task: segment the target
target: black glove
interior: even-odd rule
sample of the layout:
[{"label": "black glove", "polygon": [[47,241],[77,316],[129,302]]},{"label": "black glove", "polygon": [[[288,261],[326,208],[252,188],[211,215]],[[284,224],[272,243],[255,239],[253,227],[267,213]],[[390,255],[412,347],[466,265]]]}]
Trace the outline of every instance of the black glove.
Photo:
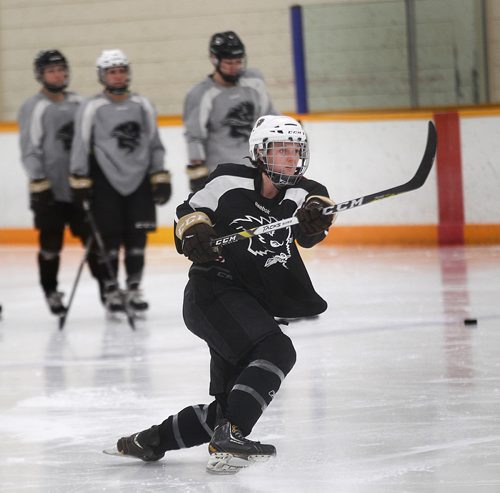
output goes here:
[{"label": "black glove", "polygon": [[336,218],[336,214],[328,215],[322,215],[322,208],[334,205],[333,201],[327,197],[319,196],[310,196],[304,203],[301,208],[297,211],[296,215],[299,220],[299,226],[306,235],[314,235],[328,230]]},{"label": "black glove", "polygon": [[217,238],[216,232],[212,225],[209,217],[203,212],[197,211],[181,217],[176,226],[175,233],[178,239],[182,240],[182,252],[188,259],[195,263],[205,263],[217,259],[220,254],[219,247],[212,246],[211,240]]},{"label": "black glove", "polygon": [[202,163],[198,164],[191,164],[187,165],[186,171],[188,175],[190,188],[191,192],[195,192],[203,188],[207,181],[209,173],[209,169]]},{"label": "black glove", "polygon": [[54,202],[54,198],[49,180],[45,178],[43,179],[32,180],[29,185],[30,199],[30,208],[35,212],[41,212],[48,209]]},{"label": "black glove", "polygon": [[156,205],[163,205],[168,202],[170,198],[172,190],[171,186],[170,177],[170,173],[167,171],[160,171],[154,173],[150,175],[150,180],[152,188],[153,200]]},{"label": "black glove", "polygon": [[92,179],[87,176],[77,175],[70,175],[69,180],[73,198],[73,202],[78,206],[83,208],[83,203],[85,202],[90,203],[92,196],[92,186],[93,184]]},{"label": "black glove", "polygon": [[213,227],[205,223],[198,223],[189,228],[184,235],[182,242],[182,250],[185,256],[194,263],[205,263],[216,259],[220,256],[219,248],[211,245],[211,240],[217,238],[217,235]]}]

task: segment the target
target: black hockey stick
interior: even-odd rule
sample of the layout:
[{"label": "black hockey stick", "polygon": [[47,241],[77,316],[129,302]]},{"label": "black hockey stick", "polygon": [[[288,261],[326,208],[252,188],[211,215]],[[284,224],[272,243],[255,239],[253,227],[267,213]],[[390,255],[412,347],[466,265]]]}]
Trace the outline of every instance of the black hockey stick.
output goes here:
[{"label": "black hockey stick", "polygon": [[[96,224],[92,213],[90,209],[90,205],[88,201],[84,201],[83,205],[92,234],[101,255],[104,260],[108,273],[109,279],[116,279],[116,275],[113,268],[101,235]],[[123,293],[121,293],[123,303],[128,323],[132,330],[135,330],[135,324],[134,315]]]},{"label": "black hockey stick", "polygon": [[72,289],[66,310],[59,318],[59,330],[63,330],[69,311],[71,307],[72,303],[81,275],[84,266],[87,260],[91,246],[93,241],[92,236],[90,236],[86,243],[84,255],[79,266],[75,280]]},{"label": "black hockey stick", "polygon": [[[437,144],[437,135],[435,127],[433,123],[429,120],[428,127],[428,133],[426,146],[424,154],[418,169],[413,177],[406,183],[375,193],[371,194],[323,208],[322,213],[325,215],[330,215],[374,202],[379,200],[398,195],[420,188],[425,182],[429,174],[433,164],[436,152]],[[244,239],[271,232],[291,226],[299,223],[298,217],[294,216],[285,219],[246,230],[236,232],[216,239],[212,241],[212,246],[223,246],[231,244]]]}]

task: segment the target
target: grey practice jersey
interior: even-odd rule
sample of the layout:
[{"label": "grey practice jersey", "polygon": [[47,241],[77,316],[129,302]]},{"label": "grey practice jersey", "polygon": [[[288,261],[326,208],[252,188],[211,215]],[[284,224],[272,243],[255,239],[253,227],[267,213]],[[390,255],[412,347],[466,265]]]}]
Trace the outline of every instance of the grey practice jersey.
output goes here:
[{"label": "grey practice jersey", "polygon": [[64,100],[60,102],[53,102],[44,93],[40,92],[24,102],[19,111],[18,118],[20,129],[20,140],[22,161],[30,180],[47,178],[51,183],[52,191],[56,200],[66,202],[71,202],[71,194],[68,181],[70,154],[73,132],[73,126],[75,115],[82,99],[79,95],[66,91]]},{"label": "grey practice jersey", "polygon": [[147,98],[136,93],[131,93],[129,98],[121,102],[114,102],[102,93],[84,101],[77,114],[75,122],[75,133],[71,157],[71,174],[89,176],[89,157],[93,153],[99,166],[110,183],[121,194],[126,196],[134,192],[143,180],[146,174],[164,169],[165,150],[159,137],[155,110]]},{"label": "grey practice jersey", "polygon": [[183,115],[189,160],[203,160],[211,172],[218,164],[230,162],[240,164],[249,163],[244,158],[249,155],[248,142],[251,130],[258,117],[267,114],[277,114],[273,106],[265,86],[261,73],[255,69],[245,69],[236,86],[224,87],[218,84],[209,76],[190,90],[185,99]]}]

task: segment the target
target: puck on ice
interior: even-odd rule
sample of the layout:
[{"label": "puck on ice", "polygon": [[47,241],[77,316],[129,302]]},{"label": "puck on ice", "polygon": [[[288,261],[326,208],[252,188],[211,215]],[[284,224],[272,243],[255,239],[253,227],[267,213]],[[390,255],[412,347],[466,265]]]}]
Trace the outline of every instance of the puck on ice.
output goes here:
[{"label": "puck on ice", "polygon": [[464,325],[477,325],[478,322],[477,319],[473,318],[467,318],[465,319],[464,320]]}]

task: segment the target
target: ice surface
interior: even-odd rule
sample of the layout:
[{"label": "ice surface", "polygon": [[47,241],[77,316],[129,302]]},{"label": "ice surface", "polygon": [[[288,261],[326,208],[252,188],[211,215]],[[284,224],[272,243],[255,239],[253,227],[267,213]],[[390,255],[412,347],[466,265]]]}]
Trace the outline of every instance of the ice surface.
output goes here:
[{"label": "ice surface", "polygon": [[[250,437],[275,444],[279,457],[233,476],[218,477],[206,473],[207,446],[167,453],[164,460],[150,464],[103,455],[102,449],[112,447],[118,437],[149,427],[188,405],[208,402],[208,354],[204,344],[182,325],[181,303],[189,263],[169,247],[150,247],[143,291],[152,308],[133,333],[125,321],[107,319],[99,302],[95,284],[85,270],[63,333],[57,330],[57,320],[49,314],[38,286],[34,248],[0,247],[0,303],[4,306],[0,327],[0,492],[100,492],[334,492],[349,493],[400,492],[467,493],[474,491],[500,492],[500,247],[434,248],[317,248],[303,252],[316,288],[329,302],[329,310],[319,318],[293,322],[283,330],[293,339],[298,355],[297,364]],[[64,250],[60,276],[60,286],[68,295],[83,251],[79,247]],[[463,318],[478,318],[478,326],[464,326]]]}]

